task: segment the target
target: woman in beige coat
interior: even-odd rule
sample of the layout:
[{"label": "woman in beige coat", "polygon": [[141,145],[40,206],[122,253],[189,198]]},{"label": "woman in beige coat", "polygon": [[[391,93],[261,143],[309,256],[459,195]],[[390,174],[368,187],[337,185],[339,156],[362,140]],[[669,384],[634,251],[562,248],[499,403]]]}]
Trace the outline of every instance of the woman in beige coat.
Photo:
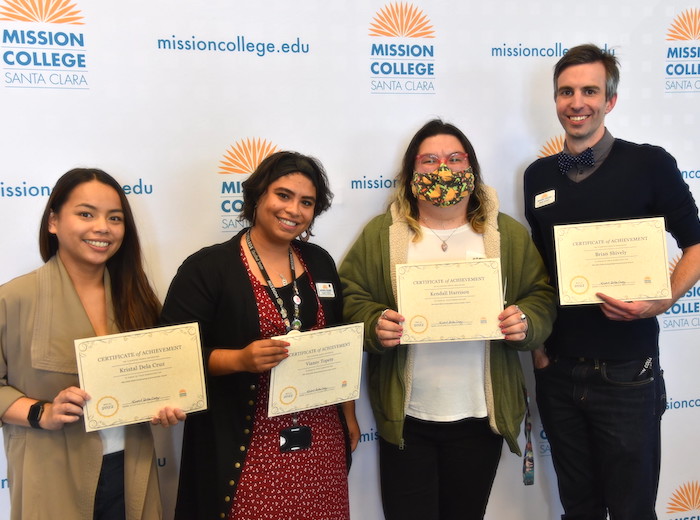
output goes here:
[{"label": "woman in beige coat", "polygon": [[[30,518],[109,519],[158,519],[162,517],[153,440],[148,423],[87,433],[82,417],[83,407],[91,397],[79,387],[73,340],[154,326],[158,317],[160,304],[143,271],[139,241],[129,204],[119,184],[104,171],[93,169],[74,169],[60,177],[48,201],[40,227],[40,248],[45,264],[35,271],[15,279],[0,287],[0,411],[8,468],[12,519]],[[183,411],[164,408],[151,422],[168,426],[184,419]]]}]

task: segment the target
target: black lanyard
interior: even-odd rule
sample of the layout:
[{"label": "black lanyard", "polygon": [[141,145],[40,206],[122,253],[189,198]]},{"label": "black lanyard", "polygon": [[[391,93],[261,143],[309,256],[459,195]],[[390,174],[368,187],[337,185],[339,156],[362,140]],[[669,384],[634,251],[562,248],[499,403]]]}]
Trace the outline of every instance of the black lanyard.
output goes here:
[{"label": "black lanyard", "polygon": [[293,330],[300,330],[302,325],[300,318],[300,307],[301,301],[296,280],[293,255],[291,245],[288,250],[294,295],[292,299],[294,304],[294,317],[290,324],[289,316],[283,301],[270,278],[251,240],[251,228],[246,233],[246,243],[261,273],[266,280],[268,286],[272,292],[287,331]]}]

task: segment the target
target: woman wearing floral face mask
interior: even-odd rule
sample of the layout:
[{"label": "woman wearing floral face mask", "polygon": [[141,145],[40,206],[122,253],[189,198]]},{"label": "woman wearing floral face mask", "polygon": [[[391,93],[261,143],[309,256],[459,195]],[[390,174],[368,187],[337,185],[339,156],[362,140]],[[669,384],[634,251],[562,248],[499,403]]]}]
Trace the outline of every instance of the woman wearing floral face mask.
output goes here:
[{"label": "woman wearing floral face mask", "polygon": [[[370,398],[379,433],[380,473],[383,507],[387,520],[483,518],[505,438],[510,450],[520,454],[517,439],[526,408],[525,387],[517,351],[535,349],[548,337],[555,312],[553,289],[547,283],[546,271],[526,229],[512,218],[499,212],[496,192],[483,184],[474,148],[462,132],[454,126],[434,119],[417,131],[404,154],[397,191],[387,212],[371,220],[350,250],[339,270],[343,287],[345,320],[365,322]],[[492,257],[500,259],[507,306],[497,317],[505,339],[400,345],[405,318],[396,311],[396,264],[419,262],[450,261]]]}]

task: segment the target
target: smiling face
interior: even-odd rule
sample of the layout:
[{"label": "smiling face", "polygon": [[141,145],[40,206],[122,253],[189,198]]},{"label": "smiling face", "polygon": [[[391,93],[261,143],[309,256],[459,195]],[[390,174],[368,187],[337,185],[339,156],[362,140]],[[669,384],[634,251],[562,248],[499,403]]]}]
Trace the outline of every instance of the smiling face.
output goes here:
[{"label": "smiling face", "polygon": [[266,240],[276,243],[288,243],[306,230],[311,224],[313,220],[316,201],[316,188],[310,179],[302,173],[290,173],[279,178],[270,184],[267,189],[259,199],[256,206],[254,227]]},{"label": "smiling face", "polygon": [[605,115],[613,109],[617,98],[616,94],[610,99],[606,99],[606,75],[604,65],[599,62],[590,63],[570,66],[563,70],[557,79],[556,100],[556,109],[559,120],[566,133],[566,142],[569,149],[574,153],[579,153],[597,143],[603,136],[605,131],[604,122]]},{"label": "smiling face", "polygon": [[115,189],[96,180],[78,184],[57,212],[49,214],[48,225],[49,232],[56,235],[58,242],[58,254],[70,273],[75,269],[103,269],[107,262],[120,248],[125,234],[124,215],[119,195]]}]

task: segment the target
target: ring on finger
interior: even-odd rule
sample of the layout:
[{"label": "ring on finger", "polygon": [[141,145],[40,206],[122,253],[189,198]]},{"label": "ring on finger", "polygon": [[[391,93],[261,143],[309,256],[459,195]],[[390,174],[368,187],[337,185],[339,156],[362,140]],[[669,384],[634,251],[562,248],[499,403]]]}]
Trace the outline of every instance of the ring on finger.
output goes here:
[{"label": "ring on finger", "polygon": [[527,317],[525,313],[521,313],[519,317],[521,321],[522,322],[526,322],[527,318]]}]

